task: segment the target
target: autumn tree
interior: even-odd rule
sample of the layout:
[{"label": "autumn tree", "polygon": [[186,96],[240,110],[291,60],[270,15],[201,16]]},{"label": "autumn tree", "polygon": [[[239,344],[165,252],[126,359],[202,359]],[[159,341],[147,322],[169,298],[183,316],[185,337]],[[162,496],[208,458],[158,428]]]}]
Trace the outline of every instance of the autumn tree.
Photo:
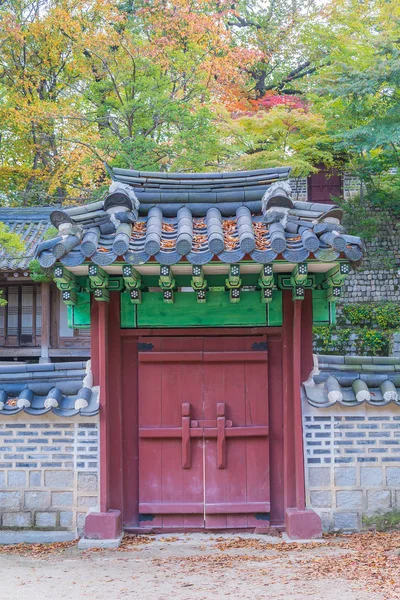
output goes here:
[{"label": "autumn tree", "polygon": [[2,99],[0,105],[1,120],[0,173],[1,183],[11,200],[23,199],[24,203],[62,199],[66,196],[84,195],[102,184],[104,177],[103,161],[145,169],[187,168],[200,169],[221,152],[213,124],[215,105],[236,98],[244,84],[244,67],[254,60],[255,51],[231,44],[231,32],[226,23],[231,5],[220,1],[204,0],[194,3],[178,0],[172,4],[162,1],[129,3],[119,6],[104,0],[89,3],[79,0],[49,0],[42,3],[8,0],[1,5],[3,23],[1,67]]}]

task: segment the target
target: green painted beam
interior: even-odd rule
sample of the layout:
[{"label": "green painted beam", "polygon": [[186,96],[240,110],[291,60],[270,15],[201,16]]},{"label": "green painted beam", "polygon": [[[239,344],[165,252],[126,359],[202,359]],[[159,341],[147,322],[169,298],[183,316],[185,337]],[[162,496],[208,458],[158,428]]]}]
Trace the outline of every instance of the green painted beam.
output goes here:
[{"label": "green painted beam", "polygon": [[90,293],[88,292],[79,292],[76,294],[77,298],[76,305],[72,305],[68,306],[68,327],[76,329],[90,329],[90,314],[91,310]]},{"label": "green painted beam", "polygon": [[[210,291],[207,295],[207,303],[201,304],[197,303],[195,293],[175,292],[174,296],[175,300],[174,305],[165,303],[163,299],[163,292],[142,292],[142,304],[133,306],[130,301],[129,294],[125,292],[121,294],[121,324],[122,328],[143,327],[211,327],[246,326],[267,326],[267,317],[265,305],[261,304],[257,293],[249,292],[242,292],[240,304],[232,304],[229,300],[229,293],[225,291],[216,292]],[[277,321],[276,311],[272,316],[272,320]]]},{"label": "green painted beam", "polygon": [[270,326],[278,327],[282,326],[283,322],[282,291],[278,290],[272,290],[272,301],[266,305],[267,311],[267,325]]}]

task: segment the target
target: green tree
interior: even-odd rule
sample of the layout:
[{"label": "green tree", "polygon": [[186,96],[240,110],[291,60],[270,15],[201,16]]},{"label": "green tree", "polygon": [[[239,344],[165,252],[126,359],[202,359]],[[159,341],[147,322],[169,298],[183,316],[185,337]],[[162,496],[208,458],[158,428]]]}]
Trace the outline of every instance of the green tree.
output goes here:
[{"label": "green tree", "polygon": [[317,109],[325,115],[334,143],[334,149],[347,169],[361,178],[365,185],[368,200],[381,206],[390,208],[400,215],[399,197],[400,189],[400,179],[398,173],[400,166],[400,5],[382,0],[366,0],[361,3],[355,0],[336,0],[327,7],[327,22],[317,27],[315,33],[329,55],[329,61],[309,83],[309,93],[313,98]]}]

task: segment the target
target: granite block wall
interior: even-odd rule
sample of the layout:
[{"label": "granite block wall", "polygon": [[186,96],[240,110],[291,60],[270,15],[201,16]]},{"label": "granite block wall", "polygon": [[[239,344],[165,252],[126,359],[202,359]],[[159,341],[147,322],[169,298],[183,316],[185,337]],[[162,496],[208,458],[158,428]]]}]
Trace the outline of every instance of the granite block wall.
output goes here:
[{"label": "granite block wall", "polygon": [[40,421],[27,415],[18,415],[17,417],[4,419],[0,422],[0,524],[1,528],[53,529],[81,531],[88,509],[98,505],[98,425],[96,421],[85,422],[74,420],[56,419],[50,415],[41,416]]},{"label": "granite block wall", "polygon": [[296,178],[290,178],[289,181],[292,191],[293,199],[297,201],[301,201],[306,202],[308,199],[308,190],[307,177],[298,177]]},{"label": "granite block wall", "polygon": [[315,510],[321,517],[325,531],[353,531],[361,529],[363,517],[400,509],[400,407],[390,406],[378,408],[366,406],[346,410],[341,407],[333,407],[326,409],[314,409],[305,403],[303,407],[303,423],[307,505]]}]

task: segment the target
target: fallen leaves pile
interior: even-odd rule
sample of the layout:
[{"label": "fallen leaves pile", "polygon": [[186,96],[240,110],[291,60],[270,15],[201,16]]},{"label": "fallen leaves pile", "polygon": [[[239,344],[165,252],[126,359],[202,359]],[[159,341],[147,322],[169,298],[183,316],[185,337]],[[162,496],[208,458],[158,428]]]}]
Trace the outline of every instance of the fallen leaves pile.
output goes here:
[{"label": "fallen leaves pile", "polygon": [[61,554],[70,548],[77,545],[77,541],[73,541],[69,542],[59,542],[43,544],[33,544],[23,543],[12,545],[0,545],[0,554],[9,554],[21,556],[26,556],[34,558],[45,558],[51,555]]},{"label": "fallen leaves pile", "polygon": [[312,579],[327,577],[343,578],[363,585],[364,589],[381,594],[387,600],[400,599],[400,531],[388,533],[375,533],[357,534],[350,536],[348,540],[339,543],[339,547],[353,551],[338,556],[334,559],[327,556],[315,557],[310,560],[306,559],[301,559],[298,564],[306,571],[306,576]]},{"label": "fallen leaves pile", "polygon": [[[156,568],[178,563],[182,574],[189,574],[206,568],[207,572],[225,569],[236,568],[249,562],[262,563],[280,560],[283,565],[289,566],[295,579],[300,577],[305,580],[332,579],[346,580],[386,600],[400,600],[400,531],[384,532],[374,532],[350,535],[345,537],[327,536],[323,541],[297,544],[293,543],[271,543],[255,537],[217,538],[199,546],[200,553],[164,558],[160,556],[153,558],[152,563]],[[76,546],[76,542],[60,542],[49,544],[21,544],[0,546],[0,553],[44,559],[52,555],[59,560],[61,554]],[[157,537],[150,535],[126,535],[119,549],[112,551],[118,553],[143,549],[152,542],[167,543],[181,543],[181,538],[173,536],[167,537]],[[79,556],[89,557],[92,552],[106,552],[103,548],[83,551]],[[271,577],[267,571],[264,576]]]}]

